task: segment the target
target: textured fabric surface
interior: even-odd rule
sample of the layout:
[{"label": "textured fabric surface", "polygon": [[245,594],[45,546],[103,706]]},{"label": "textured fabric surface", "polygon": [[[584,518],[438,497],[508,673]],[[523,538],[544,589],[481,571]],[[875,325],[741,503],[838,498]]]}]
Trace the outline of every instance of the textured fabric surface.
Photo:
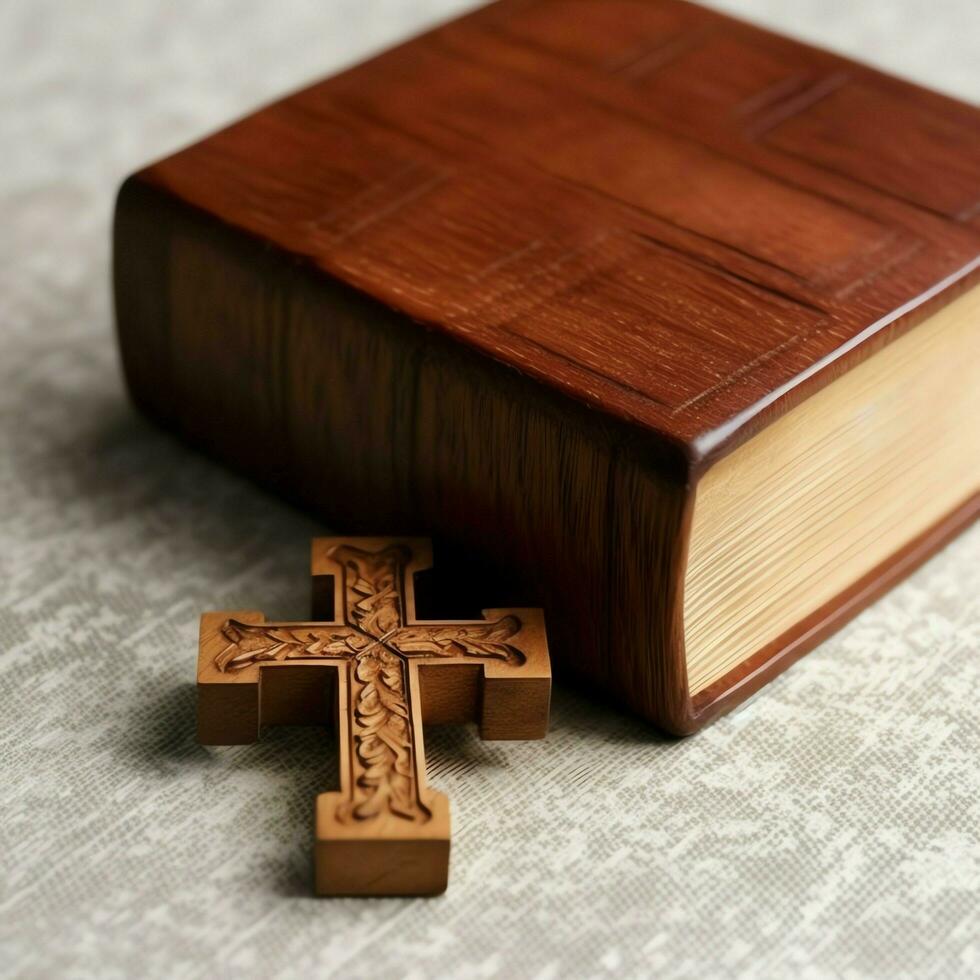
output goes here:
[{"label": "textured fabric surface", "polygon": [[[939,977],[980,976],[980,529],[975,528],[738,712],[683,743],[664,739],[634,719],[557,689],[551,736],[543,743],[482,743],[466,728],[427,732],[431,783],[451,796],[455,823],[450,891],[434,900],[317,900],[310,897],[312,798],[334,778],[333,745],[320,730],[276,730],[253,746],[209,751],[194,744],[193,727],[197,615],[205,608],[260,608],[280,617],[305,616],[308,538],[324,529],[176,443],[132,414],[120,385],[108,297],[108,225],[114,188],[125,173],[257,104],[463,8],[457,0],[365,0],[72,3],[6,0],[0,11],[0,519],[0,975],[30,977],[740,977]],[[726,7],[971,99],[980,95],[980,6],[971,0],[731,0]]]}]

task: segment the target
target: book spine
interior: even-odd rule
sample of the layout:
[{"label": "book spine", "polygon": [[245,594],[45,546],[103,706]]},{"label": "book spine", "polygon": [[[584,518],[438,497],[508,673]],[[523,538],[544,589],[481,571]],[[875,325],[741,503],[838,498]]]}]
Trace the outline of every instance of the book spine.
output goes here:
[{"label": "book spine", "polygon": [[693,730],[679,615],[691,490],[684,467],[653,441],[405,318],[305,264],[192,209],[136,175],[119,192],[114,233],[114,278],[118,340],[131,397],[144,413],[246,475],[324,517],[335,528],[350,532],[430,534],[467,553],[481,556],[506,579],[508,602],[543,604],[557,673],[632,708],[662,728],[681,734]]}]

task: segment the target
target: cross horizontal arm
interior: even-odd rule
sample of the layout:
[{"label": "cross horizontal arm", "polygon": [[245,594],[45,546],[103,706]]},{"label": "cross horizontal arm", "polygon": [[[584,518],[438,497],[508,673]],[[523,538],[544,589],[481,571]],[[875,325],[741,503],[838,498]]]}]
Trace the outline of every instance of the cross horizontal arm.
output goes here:
[{"label": "cross horizontal arm", "polygon": [[226,620],[219,631],[228,644],[213,661],[219,671],[241,670],[257,663],[288,660],[329,658],[346,659],[373,641],[358,631],[346,627],[307,622],[285,623],[246,623],[232,618]]},{"label": "cross horizontal arm", "polygon": [[397,630],[389,641],[391,646],[405,657],[467,657],[492,659],[515,665],[524,664],[526,656],[515,646],[507,642],[521,631],[521,622],[515,615],[508,615],[491,622],[414,624]]}]

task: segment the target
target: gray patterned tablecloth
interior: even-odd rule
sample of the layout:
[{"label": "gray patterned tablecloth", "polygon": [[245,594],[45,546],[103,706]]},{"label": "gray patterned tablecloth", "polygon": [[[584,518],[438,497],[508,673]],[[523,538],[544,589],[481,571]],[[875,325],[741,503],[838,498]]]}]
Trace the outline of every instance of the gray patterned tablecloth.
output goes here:
[{"label": "gray patterned tablecloth", "polygon": [[[432,783],[450,795],[456,818],[450,892],[436,900],[316,900],[310,897],[311,801],[332,777],[331,744],[319,731],[278,730],[251,747],[208,751],[193,739],[196,619],[203,607],[258,607],[283,617],[305,615],[307,539],[323,528],[178,444],[133,414],[123,394],[113,342],[108,291],[108,228],[114,188],[126,172],[315,75],[331,71],[466,6],[458,0],[208,0],[203,2],[5,0],[0,6],[0,671],[0,975],[31,977],[707,977],[939,977],[980,976],[980,528],[970,532],[740,711],[686,742],[663,740],[640,722],[558,689],[546,743],[482,743],[467,729],[429,734]],[[980,93],[980,3],[965,0],[732,0],[726,7],[971,99]]]}]

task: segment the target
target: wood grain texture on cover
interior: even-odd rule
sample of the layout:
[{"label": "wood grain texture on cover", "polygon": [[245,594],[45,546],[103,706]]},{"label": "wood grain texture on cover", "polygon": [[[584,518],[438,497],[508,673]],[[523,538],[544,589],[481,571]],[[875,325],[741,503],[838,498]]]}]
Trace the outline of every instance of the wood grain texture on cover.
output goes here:
[{"label": "wood grain texture on cover", "polygon": [[314,621],[273,623],[257,612],[212,612],[202,616],[198,676],[198,737],[203,744],[237,744],[255,741],[263,724],[323,724],[335,716],[340,756],[340,790],[319,795],[316,806],[316,891],[323,895],[379,895],[438,894],[446,889],[450,846],[450,819],[448,798],[426,786],[421,722],[456,723],[476,720],[485,739],[538,739],[547,732],[551,671],[541,610],[532,609],[485,610],[484,619],[473,621],[421,621],[416,616],[415,575],[431,566],[431,544],[421,539],[323,538],[313,541]]},{"label": "wood grain texture on cover", "polygon": [[748,435],[783,386],[939,283],[963,275],[977,258],[980,211],[980,122],[969,107],[685,3],[634,0],[500,2],[286,99],[145,171],[141,179],[348,282],[385,303],[606,412],[641,424],[700,453]]},{"label": "wood grain texture on cover", "polygon": [[[686,686],[680,597],[695,488],[706,469],[815,392],[980,281],[980,113],[973,108],[829,54],[677,0],[502,0],[276,103],[132,177],[122,189],[116,218],[115,283],[120,342],[130,390],[145,411],[245,472],[349,529],[425,530],[488,558],[550,613],[555,667],[674,731],[691,731],[743,686],[738,672],[693,705]],[[821,628],[837,627],[858,606],[843,601]],[[965,509],[946,523],[943,538],[969,518]],[[802,650],[796,636],[778,648]]]}]

